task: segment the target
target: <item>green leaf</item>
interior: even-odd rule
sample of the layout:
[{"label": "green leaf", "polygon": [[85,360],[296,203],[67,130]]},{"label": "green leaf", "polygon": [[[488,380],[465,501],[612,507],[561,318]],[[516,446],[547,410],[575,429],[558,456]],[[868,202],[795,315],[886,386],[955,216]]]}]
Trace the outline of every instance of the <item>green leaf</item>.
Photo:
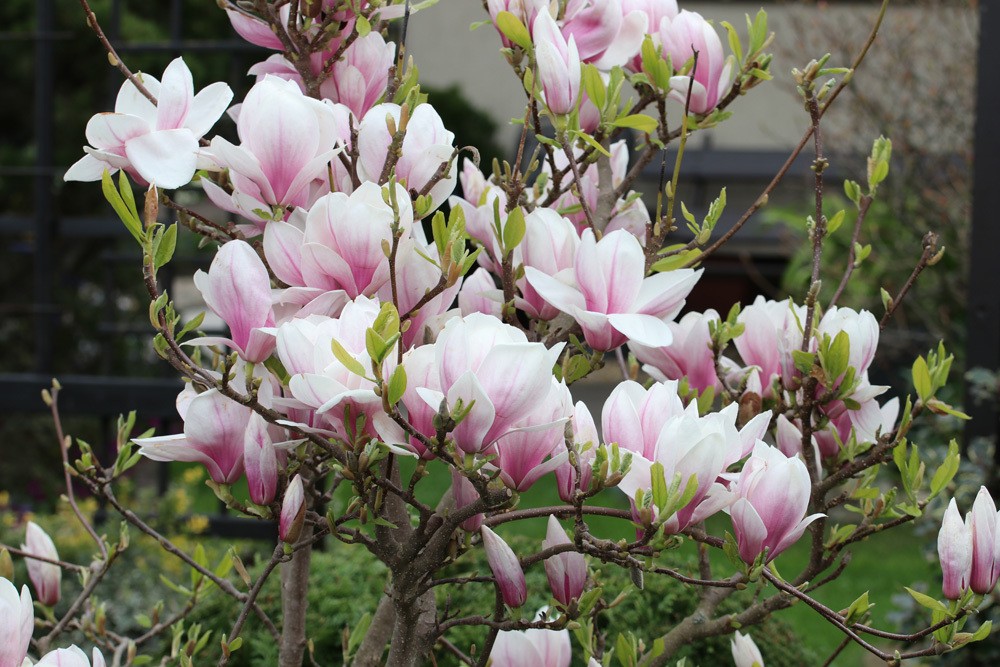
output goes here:
[{"label": "green leaf", "polygon": [[331,339],[331,345],[332,351],[339,362],[343,365],[351,372],[362,377],[366,377],[366,373],[364,368],[359,361],[350,354],[336,339]]},{"label": "green leaf", "polygon": [[142,245],[144,241],[144,235],[142,225],[137,214],[133,215],[131,211],[116,188],[108,170],[105,170],[102,176],[102,190],[105,197],[134,238]]},{"label": "green leaf", "polygon": [[[610,152],[590,135],[585,132],[574,132],[573,134],[585,142],[590,146],[606,157],[610,158],[611,156]],[[553,142],[553,145],[558,148],[562,146],[557,142]],[[535,135],[538,137],[542,135]]]},{"label": "green leaf", "polygon": [[119,175],[118,188],[122,197],[123,201],[126,205],[132,216],[135,220],[141,220],[138,213],[131,185],[125,171],[119,171]]},{"label": "green leaf", "polygon": [[842,224],[846,214],[845,210],[841,209],[827,222],[827,233],[832,234],[836,232]]},{"label": "green leaf", "polygon": [[972,636],[970,640],[972,642],[980,641],[984,639],[989,636],[992,626],[992,621],[988,620],[981,625]]},{"label": "green leaf", "polygon": [[205,311],[202,311],[184,325],[175,338],[179,341],[187,334],[201,326],[205,317]]},{"label": "green leaf", "polygon": [[388,399],[390,406],[396,405],[403,395],[406,389],[407,383],[407,376],[403,365],[398,365],[392,374],[389,382],[388,393]]},{"label": "green leaf", "polygon": [[959,469],[960,459],[957,442],[953,439],[949,444],[949,451],[941,465],[938,468],[932,478],[930,487],[931,493],[931,498],[937,496],[951,481]]},{"label": "green leaf", "polygon": [[812,369],[815,363],[816,354],[805,352],[797,349],[792,351],[793,362],[796,368],[802,373],[807,375],[812,372]]},{"label": "green leaf", "polygon": [[859,204],[861,197],[860,185],[856,182],[852,180],[844,180],[844,186],[845,194],[855,205]]},{"label": "green leaf", "polygon": [[651,480],[653,503],[661,512],[666,505],[668,500],[668,493],[666,484],[664,466],[659,462],[654,462],[650,468],[650,476]]},{"label": "green leaf", "polygon": [[366,635],[372,619],[371,613],[366,612],[361,618],[351,632],[348,643],[348,655],[352,654],[358,647]]},{"label": "green leaf", "polygon": [[658,128],[658,121],[652,117],[642,114],[632,114],[615,119],[611,124],[616,127],[628,128],[635,129],[647,134],[652,134]]},{"label": "green leaf", "polygon": [[603,110],[606,102],[606,90],[604,82],[599,71],[593,64],[588,63],[583,65],[582,70],[582,85],[589,99],[599,111]]},{"label": "green leaf", "polygon": [[368,19],[364,16],[360,14],[356,14],[356,28],[359,38],[363,38],[371,32],[372,27]]},{"label": "green leaf", "polygon": [[496,17],[495,22],[499,30],[512,42],[527,51],[530,51],[532,47],[531,37],[527,29],[521,21],[513,14],[506,11],[502,11]]},{"label": "green leaf", "polygon": [[524,237],[526,230],[526,224],[523,212],[520,207],[516,207],[509,212],[503,230],[503,248],[505,253],[510,253],[519,245]]},{"label": "green leaf", "polygon": [[946,614],[949,612],[942,602],[925,594],[908,587],[904,587],[905,589],[918,604],[926,608]]},{"label": "green leaf", "polygon": [[157,270],[168,263],[172,258],[176,248],[177,230],[177,223],[166,228],[156,239],[153,259],[154,270]]},{"label": "green leaf", "polygon": [[918,396],[922,401],[926,402],[932,395],[932,386],[931,379],[927,363],[923,356],[919,356],[912,365],[912,377],[914,386]]},{"label": "green leaf", "polygon": [[740,38],[735,28],[727,21],[722,21],[721,25],[725,28],[727,32],[730,49],[739,64],[743,64],[743,53]]}]

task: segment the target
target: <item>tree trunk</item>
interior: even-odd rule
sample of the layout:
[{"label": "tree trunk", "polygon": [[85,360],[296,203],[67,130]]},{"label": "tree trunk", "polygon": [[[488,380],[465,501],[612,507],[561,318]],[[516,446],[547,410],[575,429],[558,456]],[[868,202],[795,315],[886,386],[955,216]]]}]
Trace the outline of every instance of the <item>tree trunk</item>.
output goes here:
[{"label": "tree trunk", "polygon": [[[296,550],[291,560],[281,565],[282,628],[279,652],[279,667],[301,667],[306,646],[306,612],[308,605],[307,595],[309,579],[310,561],[312,545]],[[307,540],[313,534],[312,526],[304,525],[300,539]]]},{"label": "tree trunk", "polygon": [[436,607],[433,591],[428,591],[414,599],[394,599],[396,615],[390,646],[389,656],[386,663],[387,667],[419,667],[424,664],[426,657],[433,648],[435,623]]}]

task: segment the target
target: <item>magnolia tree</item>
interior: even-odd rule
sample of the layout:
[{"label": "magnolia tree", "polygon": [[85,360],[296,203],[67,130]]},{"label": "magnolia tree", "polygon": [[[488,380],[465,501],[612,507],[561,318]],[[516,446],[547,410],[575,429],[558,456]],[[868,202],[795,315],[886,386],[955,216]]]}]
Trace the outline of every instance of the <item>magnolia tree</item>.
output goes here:
[{"label": "magnolia tree", "polygon": [[[221,666],[242,646],[249,618],[278,645],[281,667],[301,666],[313,629],[305,623],[310,552],[321,539],[339,539],[386,565],[390,576],[377,609],[354,631],[353,665],[418,665],[445,651],[466,665],[531,666],[675,664],[678,649],[711,636],[733,633],[733,659],[742,667],[766,662],[751,639],[754,625],[797,602],[886,663],[943,653],[987,636],[990,624],[962,631],[1000,575],[999,513],[984,490],[965,519],[952,499],[940,531],[941,595],[910,592],[928,611],[925,629],[904,635],[871,626],[867,593],[841,611],[818,602],[815,592],[847,572],[851,550],[875,533],[906,526],[950,486],[960,461],[955,443],[932,474],[907,436],[915,420],[957,411],[937,398],[952,361],[942,346],[913,363],[914,395],[891,398],[868,378],[881,333],[919,273],[941,256],[934,234],[928,233],[911,277],[896,295],[883,291],[884,315],[853,310],[837,300],[870,249],[859,242],[867,212],[889,170],[891,142],[875,139],[865,179],[842,184],[855,210],[824,216],[825,170],[822,120],[866,55],[887,7],[874,17],[871,35],[848,68],[815,59],[792,71],[806,112],[806,132],[778,174],[724,236],[712,234],[726,203],[724,190],[700,221],[683,205],[677,184],[689,138],[726,120],[742,96],[771,78],[766,15],[747,17],[745,30],[714,24],[668,0],[487,0],[483,13],[525,95],[516,156],[483,172],[474,147],[459,147],[422,91],[402,38],[414,5],[374,0],[252,0],[220,3],[240,36],[275,53],[249,71],[257,80],[240,105],[223,82],[196,89],[183,58],[172,61],[159,78],[130,71],[108,42],[86,0],[80,0],[90,25],[125,78],[113,111],[90,119],[84,157],[66,173],[67,180],[102,181],[104,193],[138,244],[156,350],[186,381],[177,401],[183,433],[132,438],[134,417],[120,420],[117,460],[106,466],[81,442],[76,456],[58,424],[58,383],[46,395],[60,431],[68,501],[75,510],[73,483],[81,485],[195,572],[189,603],[170,616],[156,608],[147,632],[130,638],[111,629],[94,591],[129,542],[100,535],[77,510],[98,551],[88,566],[62,562],[52,541],[33,523],[21,548],[41,611],[34,621],[31,593],[0,580],[0,667],[17,667],[29,652],[47,665],[141,664],[148,640],[172,632],[175,659],[185,666],[216,649]],[[813,276],[797,300],[757,301],[726,313],[680,313],[708,258],[762,208],[798,154],[814,151],[815,213],[809,218]],[[278,523],[277,541],[251,576],[237,559],[238,580],[173,544],[118,499],[115,486],[140,458],[201,463],[215,492],[234,513]],[[597,566],[628,569],[637,589],[650,577],[669,577],[701,591],[696,611],[656,636],[635,637],[627,628],[604,629],[601,616],[618,603],[602,589]],[[200,317],[184,322],[156,278],[173,253],[179,225],[160,222],[169,216],[205,239],[215,258],[194,279],[209,309],[229,325],[227,338],[199,335]],[[239,612],[229,632],[210,641],[186,621],[203,586],[218,587]],[[824,242],[848,218],[855,250],[831,301],[818,301]],[[609,360],[623,374],[597,416],[573,397],[573,386]],[[440,588],[491,588],[496,602],[486,608],[456,610],[438,603]],[[544,541],[518,554],[499,535],[513,522],[548,522]],[[198,186],[233,222],[190,211],[169,192]],[[525,609],[527,568],[544,568],[552,591],[546,609]],[[662,164],[652,213],[632,187],[654,159]],[[610,516],[635,529],[632,539],[608,539],[587,526],[592,515]],[[562,505],[517,509],[519,493],[555,485]],[[268,617],[257,597],[270,576],[281,578],[281,616]],[[774,559],[801,540],[809,544],[805,568],[779,573]],[[80,576],[83,591],[57,616],[61,572]],[[458,626],[480,626],[485,637],[476,647],[453,641]],[[718,611],[725,599],[748,588],[755,593],[736,614]],[[450,575],[481,548],[490,570]],[[56,647],[70,630],[80,632],[95,652]],[[451,489],[436,505],[424,500],[428,477]],[[219,122],[236,124],[237,143],[207,133]],[[686,224],[692,240],[677,242],[678,224]],[[337,490],[350,498],[331,511]],[[249,495],[232,490],[245,477]],[[132,186],[147,192],[137,207]]]}]

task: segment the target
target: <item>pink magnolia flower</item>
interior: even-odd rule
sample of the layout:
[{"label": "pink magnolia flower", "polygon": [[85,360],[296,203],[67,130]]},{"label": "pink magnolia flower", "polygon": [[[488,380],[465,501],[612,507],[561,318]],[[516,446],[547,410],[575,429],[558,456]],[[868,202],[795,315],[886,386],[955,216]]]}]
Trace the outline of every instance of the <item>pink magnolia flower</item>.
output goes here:
[{"label": "pink magnolia flower", "polygon": [[578,480],[575,466],[568,460],[561,464],[555,471],[559,496],[563,501],[568,503],[573,502],[575,491],[579,489],[586,492],[590,487],[593,473],[592,464],[596,457],[596,451],[601,442],[592,415],[584,402],[577,401],[571,421],[571,425],[573,433],[573,441],[579,455],[580,475]]},{"label": "pink magnolia flower", "polygon": [[690,89],[690,111],[697,114],[705,114],[712,110],[725,95],[734,78],[734,60],[725,56],[720,38],[712,25],[696,12],[683,10],[675,17],[660,21],[659,36],[665,55],[669,55],[674,68],[679,68],[698,51],[697,67],[692,75],[670,77],[671,96],[682,104],[686,103]]},{"label": "pink magnolia flower", "polygon": [[27,586],[22,586],[20,596],[15,586],[6,578],[0,577],[0,667],[21,667],[27,653],[34,630],[34,623],[32,601]]},{"label": "pink magnolia flower", "polygon": [[311,205],[309,187],[316,178],[326,180],[328,165],[337,163],[334,157],[349,136],[348,109],[306,97],[294,83],[272,76],[267,76],[252,87],[240,108],[237,120],[237,131],[241,143],[238,147],[221,137],[214,137],[209,151],[219,166],[228,169],[234,192],[229,193],[207,179],[201,180],[207,196],[221,209],[243,216],[262,227],[268,220],[284,218],[285,208]]},{"label": "pink magnolia flower", "polygon": [[[415,238],[402,245],[396,259],[396,304],[400,313],[405,314],[415,307],[427,293],[436,286],[442,275],[438,265],[429,260],[440,261],[435,243],[426,244]],[[421,306],[409,319],[410,326],[402,335],[402,344],[406,348],[434,339],[443,324],[441,320],[463,285],[461,279]],[[378,298],[384,302],[393,302],[392,285],[386,281],[378,291]]]},{"label": "pink magnolia flower", "polygon": [[496,458],[491,464],[500,470],[500,477],[508,487],[520,491],[529,489],[538,479],[561,466],[569,457],[564,445],[563,429],[557,427],[566,421],[572,412],[572,398],[566,385],[551,378],[551,391],[526,419],[519,421],[513,429],[499,438],[488,453],[496,452]]},{"label": "pink magnolia flower", "polygon": [[938,535],[938,552],[943,578],[942,588],[944,597],[953,600],[959,599],[970,586],[973,566],[973,535],[970,525],[970,519],[963,521],[954,497],[944,514],[941,528]]},{"label": "pink magnolia flower", "polygon": [[203,337],[186,341],[187,345],[207,345],[222,344],[236,350],[243,359],[252,363],[262,362],[269,357],[274,348],[274,317],[269,275],[266,267],[253,248],[246,241],[234,240],[226,243],[220,248],[207,273],[198,269],[193,279],[207,306],[229,326],[231,337]]},{"label": "pink magnolia flower", "polygon": [[630,349],[645,366],[648,373],[661,380],[679,380],[686,377],[691,387],[701,392],[710,387],[720,390],[721,386],[716,370],[709,328],[709,322],[720,320],[718,313],[711,309],[703,313],[690,312],[683,316],[679,322],[667,322],[673,337],[671,344],[661,347],[650,347],[637,343],[630,344]]},{"label": "pink magnolia flower", "polygon": [[[421,396],[422,390],[429,390],[440,393],[439,370],[436,361],[436,350],[434,345],[424,345],[410,350],[403,356],[403,364],[407,377],[407,385],[400,401],[407,417],[407,421],[420,433],[432,437],[435,432],[433,420],[441,405],[433,406]],[[422,458],[433,458],[433,453],[426,449],[418,438],[410,437],[409,446]]]},{"label": "pink magnolia flower", "polygon": [[[440,180],[435,183],[426,194],[432,201],[432,210],[445,202],[457,184],[456,165],[453,159],[455,134],[446,129],[439,115],[429,103],[423,103],[412,110],[406,126],[399,159],[395,165],[395,178],[404,183],[409,191],[420,192],[431,182],[441,167],[451,162],[451,166]],[[364,115],[358,128],[359,172],[360,179],[379,182],[392,140],[386,118],[391,117],[398,130],[402,111],[399,105],[387,103],[374,106]]]},{"label": "pink magnolia flower", "polygon": [[[587,567],[585,558],[582,554],[575,551],[566,551],[550,557],[544,561],[544,565],[552,594],[562,605],[568,605],[574,600],[579,599],[585,588],[587,577]],[[568,544],[572,543],[554,515],[549,515],[546,537],[542,543],[542,548],[547,549],[562,544]]]},{"label": "pink magnolia flower", "polygon": [[[26,563],[29,577],[36,591],[36,599],[42,604],[50,607],[54,606],[59,602],[61,595],[61,567],[53,563],[27,558]],[[51,538],[42,528],[30,520],[27,525],[25,541],[21,548],[27,553],[45,558],[51,561],[59,561],[59,555]]]},{"label": "pink magnolia flower", "polygon": [[[529,266],[549,276],[553,276],[564,270],[572,268],[580,240],[576,229],[571,221],[549,208],[537,208],[525,217],[526,229],[525,236],[518,247],[524,266]],[[523,296],[517,300],[517,305],[531,317],[550,321],[560,313],[559,309],[546,302],[524,278],[516,282]]]},{"label": "pink magnolia flower", "polygon": [[771,385],[775,379],[789,381],[796,372],[791,351],[801,348],[806,312],[805,306],[797,306],[788,299],[780,302],[770,301],[758,296],[752,304],[742,309],[737,321],[745,326],[744,332],[733,341],[744,364],[759,367],[765,397],[772,396]]},{"label": "pink magnolia flower", "polygon": [[825,515],[821,514],[805,515],[809,504],[811,485],[809,474],[802,460],[796,457],[788,458],[777,448],[758,442],[735,482],[732,489],[736,499],[730,507],[730,513],[741,558],[750,565],[766,549],[768,563],[797,541],[810,523]]},{"label": "pink magnolia flower", "polygon": [[[553,389],[552,370],[562,349],[562,343],[548,350],[542,343],[529,343],[524,332],[487,315],[475,313],[465,317],[449,319],[434,345],[440,390],[417,387],[417,393],[436,411],[444,398],[453,410],[460,400],[466,407],[472,404],[471,411],[453,431],[452,436],[458,447],[469,454],[483,451],[525,419],[540,405],[545,403]],[[560,422],[543,425],[547,428],[557,428]]]},{"label": "pink magnolia flower", "polygon": [[374,31],[358,39],[345,50],[343,57],[334,64],[331,80],[335,89],[335,96],[328,96],[334,101],[346,105],[357,118],[361,118],[382,97],[386,90],[389,71],[395,60],[395,45],[392,41],[387,43],[380,33]]},{"label": "pink magnolia flower", "polygon": [[328,291],[343,289],[350,298],[373,295],[390,279],[390,268],[382,247],[382,243],[391,243],[393,236],[392,228],[397,222],[403,231],[404,252],[409,251],[409,237],[413,224],[413,213],[409,198],[402,186],[396,185],[398,216],[384,200],[381,186],[371,182],[365,182],[349,196],[343,193],[331,193],[318,200],[309,211],[302,237],[300,269],[304,285]]},{"label": "pink magnolia flower", "polygon": [[292,479],[285,491],[279,518],[279,540],[291,544],[297,540],[301,532],[305,513],[305,500],[303,483],[300,475],[296,474]]},{"label": "pink magnolia flower", "polygon": [[692,478],[697,485],[697,490],[689,503],[668,519],[664,525],[667,532],[675,533],[716,513],[732,502],[733,498],[717,480],[729,466],[744,456],[752,445],[767,429],[771,413],[762,413],[746,424],[741,431],[736,428],[738,406],[734,403],[722,410],[699,417],[696,404],[690,403],[683,413],[667,420],[655,435],[655,444],[649,458],[638,452],[633,454],[632,465],[619,486],[632,499],[640,488],[647,490],[652,489],[651,466],[655,461],[663,465],[665,480],[669,485],[678,474],[683,488]]},{"label": "pink magnolia flower", "polygon": [[458,302],[460,311],[463,316],[478,312],[500,318],[503,299],[503,291],[497,287],[491,274],[486,268],[479,267],[465,278],[458,295]]},{"label": "pink magnolia flower", "polygon": [[626,381],[618,384],[605,401],[602,412],[602,431],[605,443],[616,443],[623,448],[637,453],[648,459],[653,460],[656,444],[663,427],[670,419],[684,414],[685,408],[677,392],[677,381],[654,383],[648,390],[635,381]]},{"label": "pink magnolia flower", "polygon": [[842,307],[831,307],[824,315],[817,327],[817,337],[821,339],[828,334],[832,339],[842,332],[847,333],[850,341],[849,366],[855,369],[857,378],[866,373],[872,362],[877,348],[879,337],[879,324],[875,317],[868,310],[855,311],[851,309]]},{"label": "pink magnolia flower", "polygon": [[735,667],[765,667],[761,653],[749,633],[743,635],[737,630],[731,640],[731,649]]},{"label": "pink magnolia flower", "polygon": [[[390,429],[383,434],[394,442],[400,442],[402,435],[395,433],[385,422],[390,421],[382,409],[381,399],[374,392],[374,382],[351,371],[333,354],[332,341],[336,340],[369,374],[372,364],[365,344],[365,332],[372,325],[380,310],[379,302],[362,296],[346,304],[338,318],[331,318],[314,315],[301,319],[294,319],[279,327],[277,333],[277,355],[291,377],[288,386],[298,408],[315,414],[312,423],[304,425],[324,434],[345,438],[350,436],[344,422],[349,410],[352,431],[359,416],[365,416],[364,434],[379,438],[379,428]],[[396,355],[394,350],[383,365],[387,377],[394,371]]]},{"label": "pink magnolia flower", "polygon": [[162,82],[149,75],[140,75],[143,85],[159,102],[154,106],[129,80],[123,84],[117,97],[114,113],[102,113],[91,118],[86,129],[87,139],[93,147],[84,147],[86,155],[70,167],[63,178],[68,181],[99,181],[104,171],[124,169],[138,181],[153,184],[163,188],[178,188],[190,182],[199,164],[199,141],[213,126],[225,110],[234,95],[227,84],[219,82],[210,85],[195,95],[191,73],[183,59],[177,58],[170,63],[164,72]]},{"label": "pink magnolia flower", "polygon": [[522,631],[499,631],[489,658],[493,667],[569,667],[572,659],[571,639],[568,630],[529,629]]},{"label": "pink magnolia flower", "polygon": [[525,577],[517,557],[504,540],[488,527],[484,525],[481,529],[482,540],[490,568],[499,586],[504,603],[511,607],[521,607],[526,600],[527,592]]},{"label": "pink magnolia flower", "polygon": [[569,0],[566,5],[562,28],[563,34],[577,42],[581,61],[594,63],[599,69],[608,70],[617,65],[624,66],[639,50],[644,36],[648,28],[648,17],[643,11],[626,11],[621,0]]},{"label": "pink magnolia flower", "polygon": [[67,649],[57,649],[46,654],[39,662],[35,663],[35,667],[105,667],[106,663],[104,657],[97,648],[93,648],[92,659],[88,659],[87,654],[75,645]]},{"label": "pink magnolia flower", "polygon": [[581,60],[574,37],[570,34],[568,41],[563,35],[549,11],[545,8],[537,14],[532,24],[532,37],[534,42],[539,81],[547,106],[552,113],[558,115],[570,114],[575,108],[581,91]]},{"label": "pink magnolia flower", "polygon": [[986,595],[992,591],[1000,577],[1000,524],[1000,520],[995,503],[985,487],[981,487],[974,502],[971,512],[967,515],[966,522],[972,536],[972,563],[969,587],[977,594]]},{"label": "pink magnolia flower", "polygon": [[683,305],[686,297],[700,276],[702,270],[680,269],[644,278],[645,258],[642,247],[636,237],[621,229],[607,234],[598,243],[590,230],[585,230],[575,258],[574,268],[561,271],[555,276],[549,276],[531,267],[525,267],[526,280],[545,301],[570,315],[580,324],[587,342],[595,350],[603,351],[612,350],[630,339],[649,346],[661,346],[671,343],[672,334],[665,321],[675,316]]},{"label": "pink magnolia flower", "polygon": [[268,505],[274,500],[277,489],[278,475],[278,455],[269,425],[259,414],[253,413],[250,418],[244,436],[244,461],[250,498],[257,505]]},{"label": "pink magnolia flower", "polygon": [[251,413],[250,409],[223,395],[216,389],[209,389],[184,403],[178,402],[178,407],[184,422],[184,434],[134,439],[141,454],[154,461],[173,461],[196,462],[205,465],[213,481],[219,484],[232,484],[240,478],[244,471],[244,439]]}]

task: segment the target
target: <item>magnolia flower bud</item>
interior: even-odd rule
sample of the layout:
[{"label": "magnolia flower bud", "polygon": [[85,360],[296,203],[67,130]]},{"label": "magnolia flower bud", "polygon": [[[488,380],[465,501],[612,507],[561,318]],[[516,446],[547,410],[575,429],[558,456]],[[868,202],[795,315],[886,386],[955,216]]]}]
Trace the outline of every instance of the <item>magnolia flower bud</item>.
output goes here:
[{"label": "magnolia flower bud", "polygon": [[277,488],[278,476],[278,467],[277,454],[268,430],[268,423],[259,415],[253,414],[248,423],[244,439],[244,463],[251,500],[258,505],[268,505],[274,500]]},{"label": "magnolia flower bud", "polygon": [[[555,598],[564,605],[569,605],[571,601],[579,598],[583,592],[587,577],[587,565],[583,555],[574,551],[568,551],[552,556],[544,561],[544,565],[551,590]],[[545,539],[542,543],[543,548],[547,549],[560,544],[567,544],[571,543],[559,522],[554,515],[550,515]]]},{"label": "magnolia flower bud", "polygon": [[509,607],[520,607],[526,601],[527,593],[525,577],[517,557],[505,541],[487,526],[482,526],[481,531],[483,543],[491,570],[500,588],[503,600]]},{"label": "magnolia flower bud", "polygon": [[279,540],[291,544],[297,540],[301,532],[305,513],[305,502],[303,484],[300,474],[295,476],[286,489],[279,520]]},{"label": "magnolia flower bud", "polygon": [[46,654],[34,667],[105,667],[106,663],[103,656],[97,648],[93,649],[92,659],[89,659],[84,651],[74,645],[67,649],[57,649]]},{"label": "magnolia flower bud", "polygon": [[975,593],[983,595],[990,593],[995,586],[1000,575],[1000,552],[997,548],[997,541],[1000,537],[997,508],[986,487],[981,487],[971,511],[966,520],[972,535],[972,551],[971,588]]},{"label": "magnolia flower bud", "polygon": [[938,552],[943,578],[942,589],[945,597],[952,600],[958,600],[970,584],[973,556],[973,537],[969,525],[963,521],[955,500],[952,499],[944,515],[938,538]]},{"label": "magnolia flower bud", "polygon": [[[26,562],[29,576],[36,591],[38,601],[47,606],[54,606],[60,600],[61,569],[58,565],[29,558]],[[29,522],[26,531],[26,543],[22,545],[22,550],[27,553],[45,558],[52,561],[59,561],[59,556],[53,542],[46,532],[34,522]]]},{"label": "magnolia flower bud", "polygon": [[749,634],[744,635],[736,631],[731,641],[731,648],[734,662],[736,667],[764,667],[764,662],[760,651]]}]

